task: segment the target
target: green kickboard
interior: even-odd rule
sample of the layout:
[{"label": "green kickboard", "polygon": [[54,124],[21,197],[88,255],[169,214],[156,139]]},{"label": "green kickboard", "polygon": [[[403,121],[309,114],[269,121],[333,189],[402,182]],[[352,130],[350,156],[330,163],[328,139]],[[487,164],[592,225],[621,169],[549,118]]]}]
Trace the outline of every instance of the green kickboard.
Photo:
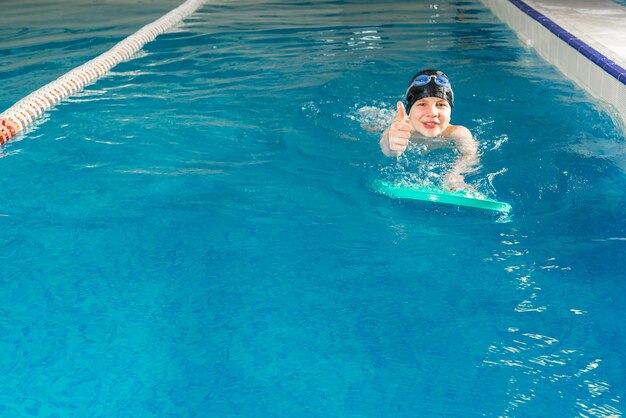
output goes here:
[{"label": "green kickboard", "polygon": [[377,192],[393,198],[415,200],[460,206],[506,213],[510,212],[512,208],[510,204],[486,198],[479,194],[474,192],[462,191],[449,191],[433,186],[405,185],[399,184],[395,184],[382,180],[375,180],[373,183],[373,189]]}]

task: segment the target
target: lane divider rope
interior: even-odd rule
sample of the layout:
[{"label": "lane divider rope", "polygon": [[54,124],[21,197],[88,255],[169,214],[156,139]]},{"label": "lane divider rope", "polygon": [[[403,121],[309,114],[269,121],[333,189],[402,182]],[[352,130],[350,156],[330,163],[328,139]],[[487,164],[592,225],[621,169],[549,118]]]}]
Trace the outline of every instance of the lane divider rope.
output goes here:
[{"label": "lane divider rope", "polygon": [[179,6],[121,41],[106,52],[80,66],[75,68],[52,82],[31,93],[0,114],[0,145],[5,143],[32,123],[47,110],[58,104],[66,98],[80,91],[87,85],[92,83],[106,74],[115,66],[121,62],[127,61],[147,43],[153,40],[159,35],[173,27],[192,14],[204,4],[207,0],[188,0]]}]

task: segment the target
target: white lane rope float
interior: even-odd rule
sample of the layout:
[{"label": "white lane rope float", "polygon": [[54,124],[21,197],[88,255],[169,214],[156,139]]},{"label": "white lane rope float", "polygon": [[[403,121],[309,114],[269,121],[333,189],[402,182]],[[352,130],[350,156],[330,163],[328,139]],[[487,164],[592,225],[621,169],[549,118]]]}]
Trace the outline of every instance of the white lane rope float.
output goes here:
[{"label": "white lane rope float", "polygon": [[159,35],[170,29],[195,12],[204,4],[207,0],[188,0],[179,6],[121,41],[104,53],[80,66],[75,68],[52,82],[31,93],[0,114],[0,145],[4,144],[19,132],[23,130],[46,111],[59,103],[66,98],[80,91],[85,87],[103,76],[119,63],[129,60],[136,53],[147,43],[153,40]]}]

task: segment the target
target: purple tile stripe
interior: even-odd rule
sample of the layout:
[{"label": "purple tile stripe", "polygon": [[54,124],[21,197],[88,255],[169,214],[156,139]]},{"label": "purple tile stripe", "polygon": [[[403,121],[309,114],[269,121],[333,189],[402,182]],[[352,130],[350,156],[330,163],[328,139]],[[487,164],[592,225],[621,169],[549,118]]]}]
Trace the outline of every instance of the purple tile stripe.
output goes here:
[{"label": "purple tile stripe", "polygon": [[558,37],[567,43],[579,52],[622,83],[626,85],[626,70],[612,60],[590,46],[563,28],[547,17],[528,5],[523,0],[508,0],[510,2],[530,17],[537,21]]}]

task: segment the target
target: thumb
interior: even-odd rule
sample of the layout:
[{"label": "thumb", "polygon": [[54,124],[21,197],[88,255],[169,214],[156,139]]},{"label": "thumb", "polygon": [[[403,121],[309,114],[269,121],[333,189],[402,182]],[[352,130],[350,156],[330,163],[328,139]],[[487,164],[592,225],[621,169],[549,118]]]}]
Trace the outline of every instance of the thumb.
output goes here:
[{"label": "thumb", "polygon": [[398,100],[397,105],[397,112],[396,121],[405,122],[406,118],[406,111],[404,106],[402,102]]}]

